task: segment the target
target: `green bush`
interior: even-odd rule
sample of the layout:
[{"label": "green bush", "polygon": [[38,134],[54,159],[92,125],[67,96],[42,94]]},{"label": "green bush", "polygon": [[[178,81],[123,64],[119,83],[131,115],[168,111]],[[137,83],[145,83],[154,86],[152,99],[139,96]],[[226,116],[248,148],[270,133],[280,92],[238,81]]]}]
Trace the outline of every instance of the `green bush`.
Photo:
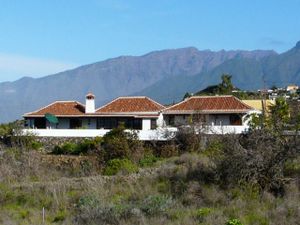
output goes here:
[{"label": "green bush", "polygon": [[244,225],[237,219],[231,219],[227,221],[225,225]]},{"label": "green bush", "polygon": [[5,124],[0,124],[0,141],[9,146],[17,146],[22,148],[29,149],[32,147],[32,143],[35,141],[35,137],[33,134],[29,134],[29,133],[25,135],[22,133],[22,130],[24,122],[23,120],[17,120],[17,121]]},{"label": "green bush", "polygon": [[63,144],[59,146],[55,146],[52,152],[52,154],[59,154],[78,155],[86,154],[90,151],[99,149],[102,139],[101,137],[97,137],[94,139],[86,139],[81,142],[77,144],[76,143],[66,142]]},{"label": "green bush", "polygon": [[209,215],[212,211],[212,209],[210,208],[205,207],[203,208],[198,209],[195,213],[196,218],[202,222],[204,218],[205,217]]},{"label": "green bush", "polygon": [[172,198],[164,195],[151,195],[144,199],[143,201],[140,208],[142,212],[144,212],[146,215],[151,216],[160,214],[166,212],[167,209],[170,208],[173,203],[173,202]]},{"label": "green bush", "polygon": [[126,159],[111,159],[107,164],[107,165],[104,170],[104,175],[115,175],[121,172],[124,173],[128,174],[129,173],[133,173],[138,171],[138,167],[133,163],[130,160]]},{"label": "green bush", "polygon": [[77,153],[77,144],[68,142],[64,143],[63,145],[59,146],[55,146],[53,151],[51,152],[54,154],[73,154]]},{"label": "green bush", "polygon": [[159,159],[160,158],[158,158],[152,154],[147,154],[139,161],[139,165],[142,167],[150,167],[154,165]]},{"label": "green bush", "polygon": [[90,151],[99,149],[100,145],[102,141],[102,139],[101,137],[97,137],[93,139],[86,139],[78,144],[75,152],[77,154],[85,154],[89,152]]},{"label": "green bush", "polygon": [[41,142],[37,141],[32,141],[31,146],[32,149],[35,150],[40,150],[43,146],[43,144]]},{"label": "green bush", "polygon": [[178,156],[179,152],[179,150],[177,146],[173,143],[174,144],[169,144],[163,145],[160,149],[160,153],[159,153],[162,158],[170,158],[168,157]]},{"label": "green bush", "polygon": [[216,159],[216,158],[220,159],[219,158],[223,157],[223,153],[224,144],[221,140],[215,139],[208,144],[208,146],[203,152],[204,155],[210,158]]},{"label": "green bush", "polygon": [[55,223],[63,221],[66,219],[67,214],[65,210],[59,210],[54,217],[52,221],[53,222]]},{"label": "green bush", "polygon": [[117,158],[128,158],[129,156],[129,145],[125,131],[124,132],[125,128],[123,127],[119,127],[114,129],[113,129],[105,135],[103,139],[104,139],[103,143],[104,147],[104,158],[106,161]]}]

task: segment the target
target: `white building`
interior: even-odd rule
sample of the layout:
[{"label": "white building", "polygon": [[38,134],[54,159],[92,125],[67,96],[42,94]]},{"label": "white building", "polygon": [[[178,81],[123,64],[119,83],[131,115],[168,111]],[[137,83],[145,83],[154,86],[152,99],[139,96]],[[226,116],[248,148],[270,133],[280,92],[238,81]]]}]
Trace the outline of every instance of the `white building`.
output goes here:
[{"label": "white building", "polygon": [[240,133],[246,131],[248,127],[244,120],[244,116],[254,111],[252,108],[233,96],[195,96],[187,99],[179,103],[167,108],[151,99],[144,96],[120,97],[95,110],[95,96],[89,93],[86,97],[86,104],[84,105],[76,101],[57,101],[36,111],[25,114],[26,126],[25,133],[29,132],[39,136],[68,137],[89,137],[102,136],[113,128],[118,127],[120,123],[123,123],[128,131],[136,130],[141,140],[165,140],[167,132],[172,134],[176,133],[178,127],[194,125],[205,127],[207,133]]}]

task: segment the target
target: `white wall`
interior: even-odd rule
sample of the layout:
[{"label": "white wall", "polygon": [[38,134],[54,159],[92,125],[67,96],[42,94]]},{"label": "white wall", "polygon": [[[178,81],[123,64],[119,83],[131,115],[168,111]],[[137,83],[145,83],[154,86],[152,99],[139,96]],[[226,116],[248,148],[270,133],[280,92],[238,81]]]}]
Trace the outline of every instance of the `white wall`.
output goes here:
[{"label": "white wall", "polygon": [[[23,129],[23,135],[27,135],[32,134],[37,136],[46,137],[92,137],[103,136],[108,132],[111,130],[105,129]],[[140,140],[168,140],[169,138],[173,138],[177,130],[177,128],[169,128],[165,129],[145,130],[136,131]],[[129,130],[127,130],[127,132],[132,132]]]},{"label": "white wall", "polygon": [[94,98],[90,99],[86,99],[86,105],[85,112],[88,113],[95,113],[95,102]]},{"label": "white wall", "polygon": [[151,119],[143,119],[142,122],[142,130],[151,130]]},{"label": "white wall", "polygon": [[[23,135],[33,134],[37,136],[48,137],[92,137],[103,136],[111,130],[105,129],[23,129]],[[172,127],[170,128],[160,128],[153,130],[144,130],[136,131],[140,140],[168,140],[174,137],[177,131],[177,128]],[[237,134],[248,131],[249,127],[247,126],[209,126],[204,130],[200,131],[209,134],[224,134],[233,133]],[[129,129],[127,132],[131,132]]]},{"label": "white wall", "polygon": [[157,127],[163,127],[165,124],[164,118],[162,113],[160,113],[158,119],[157,118],[156,123]]}]

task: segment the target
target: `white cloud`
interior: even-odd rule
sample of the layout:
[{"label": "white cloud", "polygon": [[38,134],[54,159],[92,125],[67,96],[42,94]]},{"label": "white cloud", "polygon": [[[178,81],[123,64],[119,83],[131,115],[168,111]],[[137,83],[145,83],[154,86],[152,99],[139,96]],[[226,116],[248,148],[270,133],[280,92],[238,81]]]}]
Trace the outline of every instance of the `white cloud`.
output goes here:
[{"label": "white cloud", "polygon": [[78,66],[77,64],[73,63],[63,62],[55,60],[38,58],[30,57],[19,55],[3,53],[0,53],[0,81],[10,81],[26,76],[35,77],[39,77],[52,74],[74,68]]}]

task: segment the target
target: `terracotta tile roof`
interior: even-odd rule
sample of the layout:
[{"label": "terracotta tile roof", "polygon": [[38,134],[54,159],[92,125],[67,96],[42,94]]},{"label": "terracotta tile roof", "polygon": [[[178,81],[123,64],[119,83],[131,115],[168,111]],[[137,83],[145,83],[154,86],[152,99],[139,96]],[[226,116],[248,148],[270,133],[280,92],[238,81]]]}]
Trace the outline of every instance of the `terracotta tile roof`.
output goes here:
[{"label": "terracotta tile roof", "polygon": [[133,96],[131,97],[120,97],[103,106],[96,110],[96,113],[99,114],[116,113],[120,114],[125,113],[139,113],[143,114],[149,112],[158,112],[166,108],[162,105],[147,97],[143,96],[139,97]]},{"label": "terracotta tile roof", "polygon": [[246,112],[252,110],[253,110],[253,108],[247,105],[237,98],[233,96],[193,96],[183,101],[168,108],[164,111],[164,114],[173,114],[177,113],[181,114],[186,113],[194,113],[198,111],[204,113],[206,112],[211,113],[219,113],[242,112]]},{"label": "terracotta tile roof", "polygon": [[57,116],[77,116],[84,115],[85,113],[85,106],[80,103],[76,101],[57,101],[53,103],[36,111],[29,113],[25,114],[24,117],[43,116],[47,113],[50,113]]}]

